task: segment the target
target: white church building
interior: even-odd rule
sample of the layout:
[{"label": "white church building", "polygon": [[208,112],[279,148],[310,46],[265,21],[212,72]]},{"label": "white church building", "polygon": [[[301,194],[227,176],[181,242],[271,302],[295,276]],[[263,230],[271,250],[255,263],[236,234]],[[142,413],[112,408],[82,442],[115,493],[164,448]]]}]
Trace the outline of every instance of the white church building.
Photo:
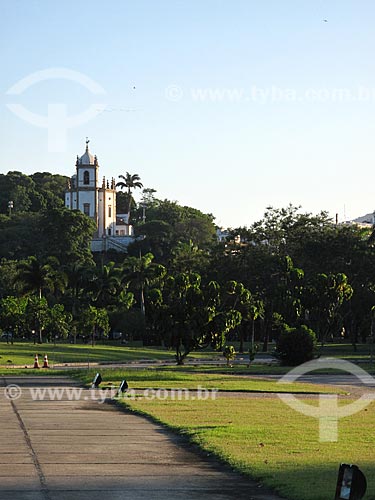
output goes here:
[{"label": "white church building", "polygon": [[99,165],[97,157],[91,154],[88,145],[90,140],[86,140],[86,149],[84,154],[76,159],[76,173],[71,177],[68,188],[65,194],[65,204],[66,208],[78,210],[84,213],[95,221],[97,229],[91,244],[92,251],[105,251],[111,248],[125,253],[127,245],[134,240],[132,225],[128,225],[127,214],[117,214],[116,205],[116,186],[115,179],[107,180],[103,177],[101,183],[99,177]]}]

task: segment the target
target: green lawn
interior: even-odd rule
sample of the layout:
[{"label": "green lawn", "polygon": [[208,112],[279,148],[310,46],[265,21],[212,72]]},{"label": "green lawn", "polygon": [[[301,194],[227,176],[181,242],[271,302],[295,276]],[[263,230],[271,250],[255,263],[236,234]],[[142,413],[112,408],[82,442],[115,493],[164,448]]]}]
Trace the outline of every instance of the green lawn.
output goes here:
[{"label": "green lawn", "polygon": [[[117,342],[107,342],[104,344],[99,342],[93,347],[89,344],[69,344],[57,343],[55,347],[52,343],[36,344],[26,342],[16,342],[12,345],[8,344],[4,341],[0,341],[0,365],[18,365],[33,364],[35,353],[38,353],[41,359],[46,353],[51,364],[56,363],[67,363],[110,362],[127,362],[143,360],[154,361],[169,361],[174,364],[175,359],[174,354],[174,350],[169,350],[162,347],[128,347]],[[204,350],[200,351],[189,353],[188,360],[202,363],[206,360],[215,361],[222,363],[225,361],[221,352],[209,350]],[[248,361],[247,353],[239,355],[245,368]]]},{"label": "green lawn", "polygon": [[[17,342],[12,345],[5,342],[0,342],[0,365],[5,365],[9,366],[18,365],[33,365],[35,353],[39,353],[39,361],[43,361],[44,354],[47,354],[50,364],[101,362],[127,362],[144,360],[153,361],[167,361],[174,362],[174,352],[163,348],[141,347],[127,347],[120,344],[114,345],[107,344],[103,345],[99,343],[93,347],[90,345],[59,344],[55,345],[47,343],[40,345],[38,344]],[[202,352],[192,353],[191,358],[198,360],[211,359],[218,359],[221,353],[206,351]]]},{"label": "green lawn", "polygon": [[[339,442],[329,443],[319,442],[318,425],[317,420],[297,413],[278,399],[237,399],[220,397],[219,399],[202,401],[152,400],[144,399],[124,400],[123,404],[135,411],[142,412],[186,435],[206,451],[213,453],[227,462],[236,469],[257,479],[274,488],[284,497],[295,500],[326,500],[334,498],[338,467],[341,462],[355,463],[363,470],[368,480],[367,500],[375,500],[375,436],[373,430],[375,426],[375,407],[374,402],[364,410],[357,414],[339,421]],[[310,399],[308,404],[318,404]]]},{"label": "green lawn", "polygon": [[369,360],[370,354],[370,344],[357,344],[355,351],[351,343],[327,343],[324,347],[320,349],[321,354],[325,356],[334,356],[342,358],[361,359],[365,359]]},{"label": "green lawn", "polygon": [[30,376],[34,377],[35,376],[71,376],[70,372],[66,370],[45,370],[41,369],[39,370],[35,370],[18,368],[12,369],[14,368],[4,368],[0,367],[0,375],[5,377],[10,376],[26,376],[24,377]]},{"label": "green lawn", "polygon": [[[57,344],[56,346],[46,343],[42,345],[24,342],[17,342],[12,345],[2,341],[0,345],[0,367],[21,367],[33,365],[35,353],[39,353],[39,360],[42,364],[44,355],[47,354],[50,366],[77,363],[85,364],[94,363],[120,363],[142,361],[161,363],[166,362],[174,365],[174,352],[160,347],[128,347],[115,342],[103,344],[99,343],[94,347],[90,345]],[[283,374],[288,372],[290,368],[267,363],[257,363],[257,359],[248,366],[247,354],[237,354],[241,364],[236,364],[231,368],[227,368],[223,363],[223,358],[220,352],[206,350],[189,354],[188,359],[200,366],[185,365],[183,369],[187,372],[199,372],[203,370],[208,373],[243,374]],[[368,353],[369,345],[358,345],[358,353],[354,353],[351,344],[328,344],[321,353],[325,356],[334,356],[346,359],[352,359],[361,363],[361,367],[372,373],[375,371],[375,365],[370,365]],[[218,362],[210,365],[208,361]],[[270,345],[270,353],[274,347]]]},{"label": "green lawn", "polygon": [[[131,389],[161,388],[166,389],[179,388],[196,389],[200,386],[206,389],[217,389],[221,391],[252,392],[280,392],[315,393],[344,393],[340,389],[329,387],[297,382],[292,384],[282,385],[270,380],[256,379],[248,377],[218,374],[186,372],[178,367],[174,367],[174,369],[158,369],[154,368],[144,369],[100,369],[104,387],[118,384],[121,380],[126,379]],[[81,371],[69,372],[76,378],[87,385],[91,383],[97,370]]]}]

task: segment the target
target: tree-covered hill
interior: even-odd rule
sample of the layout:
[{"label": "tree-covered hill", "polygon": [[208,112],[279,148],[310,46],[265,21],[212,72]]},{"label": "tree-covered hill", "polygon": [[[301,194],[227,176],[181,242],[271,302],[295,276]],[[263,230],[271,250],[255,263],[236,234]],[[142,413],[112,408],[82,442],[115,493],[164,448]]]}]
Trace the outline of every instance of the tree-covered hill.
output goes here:
[{"label": "tree-covered hill", "polygon": [[47,172],[42,173],[38,172],[29,176],[17,171],[13,171],[6,174],[0,174],[0,213],[4,214],[8,213],[8,202],[13,201],[13,210],[15,213],[24,212],[38,212],[47,208],[56,208],[64,206],[64,192],[67,187],[68,178],[57,174],[51,174]]}]

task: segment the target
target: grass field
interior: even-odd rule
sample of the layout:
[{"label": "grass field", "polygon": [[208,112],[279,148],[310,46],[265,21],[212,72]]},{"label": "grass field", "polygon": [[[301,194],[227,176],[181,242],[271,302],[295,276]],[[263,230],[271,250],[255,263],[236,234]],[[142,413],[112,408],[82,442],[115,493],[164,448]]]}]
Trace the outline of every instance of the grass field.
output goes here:
[{"label": "grass field", "polygon": [[[35,353],[38,353],[40,360],[47,354],[51,366],[72,363],[88,364],[93,363],[121,363],[143,361],[164,363],[168,362],[174,365],[174,352],[160,347],[128,347],[117,343],[109,343],[103,344],[99,343],[95,346],[79,344],[59,344],[55,345],[47,343],[41,345],[24,342],[17,342],[12,345],[2,341],[0,345],[0,366],[17,367],[33,364]],[[237,355],[237,362],[231,369],[223,366],[224,359],[220,352],[206,350],[189,354],[188,360],[203,366],[197,368],[187,364],[184,368],[188,371],[206,370],[212,373],[219,372],[243,374],[254,374],[258,373],[265,374],[280,374],[287,373],[290,368],[262,362],[254,361],[249,367],[246,353]],[[369,350],[369,345],[359,345],[356,353],[350,344],[328,344],[320,353],[325,356],[333,356],[359,362],[364,369],[371,372],[375,372],[375,365],[370,365]],[[270,345],[270,353],[274,347]],[[215,364],[208,365],[208,361]]]},{"label": "grass field", "polygon": [[[104,369],[99,370],[103,380],[102,386],[118,385],[121,380],[126,379],[131,389],[144,389],[148,388],[153,389],[169,389],[176,388],[197,389],[199,386],[210,390],[215,389],[222,391],[251,392],[284,392],[309,393],[313,394],[322,393],[344,393],[339,389],[329,387],[297,382],[292,384],[283,385],[271,380],[257,379],[242,376],[202,373],[186,372],[176,367],[173,369],[158,369],[154,368],[133,370],[135,369]],[[85,384],[89,385],[93,380],[96,370],[71,372],[71,374]]]},{"label": "grass field", "polygon": [[[375,462],[374,458],[375,438],[373,431],[375,424],[375,406],[373,402],[367,409],[357,414],[339,421],[339,435],[338,442],[328,443],[319,442],[318,421],[295,412],[278,399],[237,399],[221,397],[215,400],[196,401],[156,400],[137,399],[123,402],[128,408],[148,415],[187,436],[207,452],[213,453],[238,470],[253,477],[274,488],[284,497],[293,500],[328,500],[334,498],[339,463],[356,463],[369,479],[366,500],[375,500]],[[308,404],[318,404],[310,400]]]},{"label": "grass field", "polygon": [[[11,366],[18,365],[29,365],[33,364],[35,355],[37,352],[41,361],[46,353],[51,364],[102,362],[117,362],[119,363],[143,360],[156,361],[174,361],[174,352],[162,348],[140,347],[127,347],[120,344],[115,345],[105,344],[106,345],[98,344],[94,346],[79,344],[75,345],[71,344],[57,344],[56,346],[47,343],[42,345],[30,343],[14,343],[13,345],[2,342],[0,345],[0,365],[7,365]],[[192,353],[191,358],[199,360],[216,358],[220,358],[220,353],[207,351]]]},{"label": "grass field", "polygon": [[[367,500],[375,500],[375,482],[371,485],[371,478],[375,476],[374,446],[375,440],[372,430],[375,424],[374,404],[354,416],[339,421],[339,439],[337,443],[319,443],[318,421],[295,412],[276,397],[271,399],[246,398],[239,394],[227,397],[224,392],[215,400],[201,400],[151,399],[147,397],[126,398],[121,402],[132,410],[148,415],[176,431],[185,435],[209,453],[213,453],[239,471],[249,475],[276,489],[283,497],[295,500],[326,500],[334,497],[338,466],[342,462],[357,463],[369,479]],[[131,388],[195,388],[200,385],[208,389],[217,388],[221,391],[231,391],[250,392],[257,391],[270,392],[284,390],[292,392],[326,392],[327,386],[320,387],[309,384],[293,384],[285,387],[268,380],[256,380],[246,377],[208,373],[197,373],[193,370],[174,368],[159,369],[152,368],[141,370],[128,370],[110,369],[100,370],[103,380],[103,386],[114,384],[125,378]],[[75,372],[82,382],[90,383],[95,371]],[[318,405],[317,400],[307,400],[307,404]],[[346,400],[339,404],[349,404]]]}]

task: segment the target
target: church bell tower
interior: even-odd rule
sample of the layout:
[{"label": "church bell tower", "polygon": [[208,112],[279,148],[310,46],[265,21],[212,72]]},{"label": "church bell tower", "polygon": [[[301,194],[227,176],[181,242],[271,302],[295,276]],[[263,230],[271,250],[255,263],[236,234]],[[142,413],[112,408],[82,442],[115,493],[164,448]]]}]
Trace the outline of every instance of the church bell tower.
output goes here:
[{"label": "church bell tower", "polygon": [[115,235],[116,227],[116,188],[114,178],[107,182],[104,177],[101,184],[99,182],[99,165],[97,157],[91,154],[89,150],[89,140],[86,138],[86,146],[85,153],[80,157],[77,156],[76,165],[76,172],[71,179],[68,191],[65,194],[65,205],[67,208],[79,210],[96,222],[97,230],[95,237],[100,238]]}]

